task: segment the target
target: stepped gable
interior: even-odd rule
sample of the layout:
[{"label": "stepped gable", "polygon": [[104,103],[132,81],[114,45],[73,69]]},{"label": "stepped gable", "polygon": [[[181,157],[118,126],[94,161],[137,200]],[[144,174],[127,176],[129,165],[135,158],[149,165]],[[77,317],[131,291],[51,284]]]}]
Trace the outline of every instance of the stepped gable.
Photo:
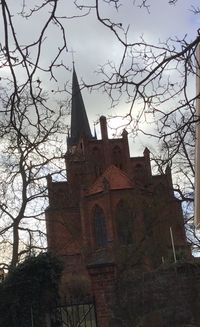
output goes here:
[{"label": "stepped gable", "polygon": [[105,171],[95,182],[88,190],[87,195],[90,195],[102,192],[104,191],[106,186],[105,184],[107,184],[108,189],[112,190],[125,189],[130,189],[134,187],[133,183],[127,175],[126,173],[125,173],[114,165],[110,165]]}]

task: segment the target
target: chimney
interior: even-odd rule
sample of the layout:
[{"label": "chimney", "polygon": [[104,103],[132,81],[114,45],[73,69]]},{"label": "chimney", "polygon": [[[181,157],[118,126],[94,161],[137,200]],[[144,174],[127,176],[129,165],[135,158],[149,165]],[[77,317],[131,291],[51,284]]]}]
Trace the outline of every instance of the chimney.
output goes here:
[{"label": "chimney", "polygon": [[101,116],[100,119],[100,124],[101,132],[102,140],[108,139],[107,126],[107,121],[105,116]]}]

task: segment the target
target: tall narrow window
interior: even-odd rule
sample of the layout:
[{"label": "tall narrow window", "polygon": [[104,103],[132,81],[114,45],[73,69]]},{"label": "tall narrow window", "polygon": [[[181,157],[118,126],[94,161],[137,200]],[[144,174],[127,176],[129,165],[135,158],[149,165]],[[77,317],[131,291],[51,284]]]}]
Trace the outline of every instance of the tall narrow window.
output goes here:
[{"label": "tall narrow window", "polygon": [[153,224],[153,216],[151,207],[146,204],[144,204],[144,210],[143,208],[144,216],[144,222],[145,232],[145,236],[148,237],[152,236],[152,232],[153,232],[152,228]]},{"label": "tall narrow window", "polygon": [[121,169],[123,168],[122,161],[122,155],[121,150],[119,146],[115,146],[112,151],[112,161],[115,166]]},{"label": "tall narrow window", "polygon": [[95,238],[97,247],[106,247],[107,243],[107,242],[106,223],[104,213],[102,209],[98,206],[96,206],[94,212],[94,224]]},{"label": "tall narrow window", "polygon": [[124,245],[132,244],[133,242],[133,236],[132,238],[133,232],[133,221],[134,217],[133,216],[130,208],[124,201],[120,201],[116,208],[116,226],[118,239],[121,244]]},{"label": "tall narrow window", "polygon": [[94,172],[96,177],[100,176],[102,173],[102,156],[100,150],[96,147],[94,147],[92,151],[92,155],[94,166]]},{"label": "tall narrow window", "polygon": [[137,163],[134,169],[134,175],[136,180],[141,181],[145,178],[144,177],[145,174],[143,165],[142,165],[138,163],[138,165]]}]

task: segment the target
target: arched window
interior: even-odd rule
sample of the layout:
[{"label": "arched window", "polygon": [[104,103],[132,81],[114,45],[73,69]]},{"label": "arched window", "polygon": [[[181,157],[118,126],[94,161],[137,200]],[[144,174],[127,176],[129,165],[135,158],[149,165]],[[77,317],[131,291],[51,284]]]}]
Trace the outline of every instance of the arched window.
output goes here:
[{"label": "arched window", "polygon": [[121,169],[123,168],[122,161],[122,155],[121,150],[119,146],[115,146],[112,151],[112,161],[115,166]]},{"label": "arched window", "polygon": [[116,227],[118,239],[121,244],[125,245],[132,244],[133,242],[133,220],[134,218],[131,210],[127,203],[123,202],[125,201],[120,201],[116,208]]},{"label": "arched window", "polygon": [[94,226],[95,238],[97,247],[106,247],[107,245],[107,238],[106,227],[106,223],[104,213],[102,209],[98,206],[96,206],[94,210]]}]

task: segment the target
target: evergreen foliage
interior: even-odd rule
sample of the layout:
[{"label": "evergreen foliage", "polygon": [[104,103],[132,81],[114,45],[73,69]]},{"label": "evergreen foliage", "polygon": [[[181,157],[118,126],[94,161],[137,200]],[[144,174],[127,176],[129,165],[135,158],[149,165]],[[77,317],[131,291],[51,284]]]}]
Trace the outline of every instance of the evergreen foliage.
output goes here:
[{"label": "evergreen foliage", "polygon": [[200,321],[198,313],[200,309],[199,295],[198,294],[200,279],[200,263],[195,260],[195,262],[183,261],[171,264],[162,265],[159,269],[151,272],[140,272],[130,269],[125,271],[119,275],[116,284],[114,300],[113,313],[113,318],[109,327],[123,326],[130,327],[141,327],[145,326],[152,327],[187,327],[191,326],[195,327],[200,326]]},{"label": "evergreen foliage", "polygon": [[45,314],[54,303],[58,297],[58,285],[62,270],[62,265],[59,260],[48,253],[42,253],[37,256],[28,258],[11,271],[9,273],[5,280],[0,285],[0,327],[26,327],[31,326],[38,327],[42,327],[45,318]]}]

